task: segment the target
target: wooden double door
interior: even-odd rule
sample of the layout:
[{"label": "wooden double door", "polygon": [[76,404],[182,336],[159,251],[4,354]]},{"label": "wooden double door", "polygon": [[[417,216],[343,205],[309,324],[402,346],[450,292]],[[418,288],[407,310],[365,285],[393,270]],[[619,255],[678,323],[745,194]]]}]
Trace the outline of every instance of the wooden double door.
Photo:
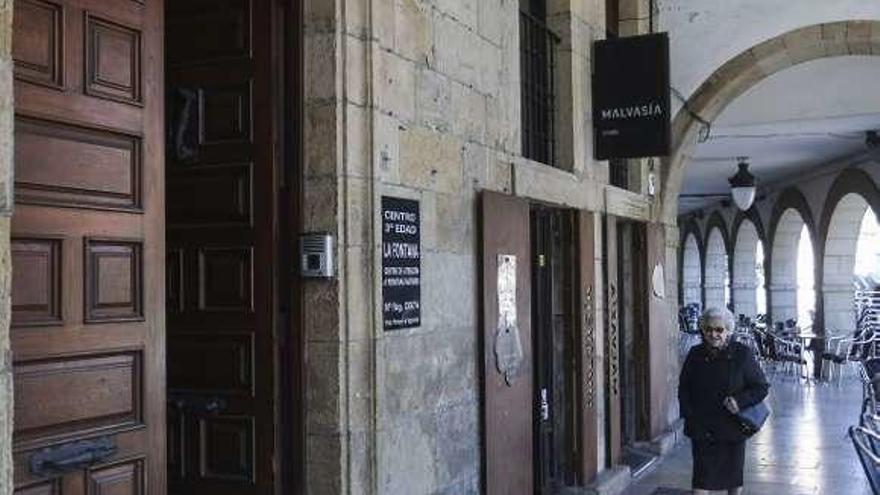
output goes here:
[{"label": "wooden double door", "polygon": [[283,257],[291,255],[279,239],[280,181],[277,25],[272,18],[279,3],[266,0],[53,0],[15,0],[14,52],[15,66],[15,209],[12,221],[12,345],[14,360],[14,475],[17,494],[268,494],[276,491],[280,459],[276,368],[279,322],[288,321],[278,297],[290,277],[277,272]]},{"label": "wooden double door", "polygon": [[552,494],[568,486],[581,486],[591,482],[598,470],[598,405],[596,401],[596,339],[602,337],[595,320],[596,269],[595,244],[597,229],[594,214],[532,205],[527,200],[484,190],[480,199],[482,304],[481,367],[484,435],[483,442],[485,493],[489,495],[519,495]]},{"label": "wooden double door", "polygon": [[534,430],[536,493],[552,495],[562,488],[577,485],[577,464],[579,445],[577,436],[578,400],[578,338],[576,313],[578,293],[576,279],[578,265],[576,253],[577,229],[575,211],[537,206],[531,210],[532,288],[532,320],[535,392],[534,402],[537,413]]}]

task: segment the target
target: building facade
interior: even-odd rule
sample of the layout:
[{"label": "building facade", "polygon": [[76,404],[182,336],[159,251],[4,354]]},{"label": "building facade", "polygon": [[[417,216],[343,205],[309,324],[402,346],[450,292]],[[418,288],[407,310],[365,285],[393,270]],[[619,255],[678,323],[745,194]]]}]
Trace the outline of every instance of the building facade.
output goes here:
[{"label": "building facade", "polygon": [[[844,52],[878,53],[880,11],[861,2],[811,2],[806,15],[766,16],[767,2],[672,2],[640,0],[371,0],[272,2],[259,0],[195,1],[12,0],[0,3],[0,179],[0,262],[0,493],[90,493],[112,488],[120,493],[339,493],[408,494],[533,493],[533,487],[604,487],[609,491],[630,481],[629,454],[666,452],[680,435],[677,409],[679,264],[678,190],[700,127],[756,81],[800,62]],[[591,49],[594,40],[662,31],[671,33],[673,86],[683,99],[675,104],[671,157],[610,164],[593,158]],[[417,313],[405,324],[390,323],[388,212],[411,213],[417,204],[417,245]],[[300,277],[297,238],[304,233],[331,234],[335,266],[330,278]],[[92,462],[36,471],[33,456],[85,441]],[[760,19],[742,30],[744,10]],[[719,50],[696,50],[708,38]]]}]

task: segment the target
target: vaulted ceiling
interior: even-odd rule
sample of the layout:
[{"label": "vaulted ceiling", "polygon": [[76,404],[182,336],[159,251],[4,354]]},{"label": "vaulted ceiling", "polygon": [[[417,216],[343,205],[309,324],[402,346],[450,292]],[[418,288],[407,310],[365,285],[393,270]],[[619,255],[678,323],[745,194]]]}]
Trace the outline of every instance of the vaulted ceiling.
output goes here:
[{"label": "vaulted ceiling", "polygon": [[680,214],[719,202],[729,191],[727,179],[736,172],[736,156],[748,156],[751,172],[758,178],[759,186],[779,185],[795,181],[806,172],[866,152],[865,135],[866,130],[880,130],[880,57],[862,56],[847,56],[817,60],[798,65],[767,78],[733,101],[712,124],[708,139],[698,144],[688,162],[679,203]]}]

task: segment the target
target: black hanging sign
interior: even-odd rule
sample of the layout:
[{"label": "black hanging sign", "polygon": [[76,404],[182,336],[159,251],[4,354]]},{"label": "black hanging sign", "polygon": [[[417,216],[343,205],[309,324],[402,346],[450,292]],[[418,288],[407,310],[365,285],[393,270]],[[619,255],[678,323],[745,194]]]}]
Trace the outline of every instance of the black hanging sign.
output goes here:
[{"label": "black hanging sign", "polygon": [[392,330],[416,327],[421,324],[420,297],[420,218],[418,201],[382,196],[382,264],[383,326],[384,330]]},{"label": "black hanging sign", "polygon": [[600,160],[616,158],[633,158],[668,155],[670,146],[670,109],[669,40],[666,32],[646,35],[603,40],[594,42],[593,113],[595,140],[595,157]]}]

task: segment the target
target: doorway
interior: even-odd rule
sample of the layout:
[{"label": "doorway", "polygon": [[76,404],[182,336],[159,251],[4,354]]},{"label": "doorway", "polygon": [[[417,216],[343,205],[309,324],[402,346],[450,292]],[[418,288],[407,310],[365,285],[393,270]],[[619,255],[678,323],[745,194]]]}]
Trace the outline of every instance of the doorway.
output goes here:
[{"label": "doorway", "polygon": [[639,448],[639,443],[650,440],[650,423],[649,342],[648,311],[649,289],[647,238],[646,225],[640,222],[617,220],[617,273],[619,328],[620,411],[621,421],[621,461],[629,466],[634,474],[640,473],[654,461],[656,455]]},{"label": "doorway", "polygon": [[[297,291],[291,273],[297,178],[295,145],[282,137],[295,135],[300,126],[288,129],[298,98],[288,69],[289,44],[297,39],[297,16],[292,3],[249,0],[174,0],[165,3],[166,183],[167,457],[169,495],[185,495],[199,493],[247,495],[278,493],[295,482],[302,463],[291,462],[292,455],[298,406],[298,345],[292,314]],[[293,370],[293,376],[280,371]]]},{"label": "doorway", "polygon": [[577,423],[578,413],[576,369],[577,358],[576,315],[577,282],[576,216],[574,211],[533,205],[531,213],[532,285],[532,317],[534,360],[534,409],[536,413],[534,421],[534,453],[536,494],[552,495],[562,488],[577,485],[578,438]]},{"label": "doorway", "polygon": [[12,222],[12,338],[15,388],[14,477],[16,493],[83,493],[262,494],[298,491],[301,478],[300,445],[301,346],[295,321],[297,290],[290,272],[298,195],[296,138],[278,138],[297,135],[298,78],[299,3],[246,0],[195,0],[112,2],[97,0],[15,1],[15,210]]}]

